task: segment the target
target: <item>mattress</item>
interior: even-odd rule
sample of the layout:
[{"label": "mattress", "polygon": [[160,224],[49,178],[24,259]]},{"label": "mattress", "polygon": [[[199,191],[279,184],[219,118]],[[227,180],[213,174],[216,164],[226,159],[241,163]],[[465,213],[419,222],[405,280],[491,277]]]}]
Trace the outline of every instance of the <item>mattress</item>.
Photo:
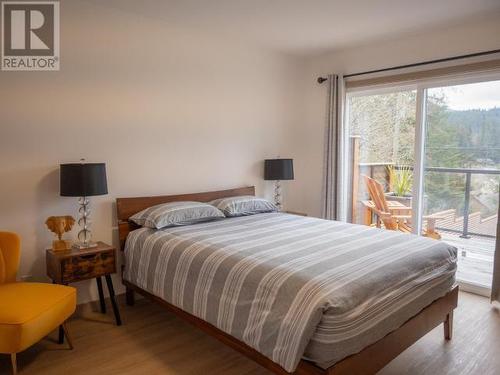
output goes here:
[{"label": "mattress", "polygon": [[401,325],[435,300],[445,295],[454,286],[457,252],[455,248],[443,242],[410,234],[339,222],[279,213],[267,213],[159,230],[141,228],[131,232],[126,241],[124,278],[128,281],[237,338],[278,364],[289,372],[293,372],[302,357],[325,368],[377,341]]}]

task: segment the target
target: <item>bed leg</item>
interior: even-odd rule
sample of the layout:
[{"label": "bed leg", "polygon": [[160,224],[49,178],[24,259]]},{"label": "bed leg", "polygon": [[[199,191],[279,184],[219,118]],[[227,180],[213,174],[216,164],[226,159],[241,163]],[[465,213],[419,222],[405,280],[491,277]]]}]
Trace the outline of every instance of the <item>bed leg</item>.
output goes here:
[{"label": "bed leg", "polygon": [[450,340],[452,339],[453,327],[453,311],[451,311],[451,312],[447,314],[446,319],[443,324],[444,326],[444,336],[445,340]]},{"label": "bed leg", "polygon": [[135,304],[135,300],[134,291],[131,289],[127,287],[126,288],[126,303],[128,306],[132,306]]}]

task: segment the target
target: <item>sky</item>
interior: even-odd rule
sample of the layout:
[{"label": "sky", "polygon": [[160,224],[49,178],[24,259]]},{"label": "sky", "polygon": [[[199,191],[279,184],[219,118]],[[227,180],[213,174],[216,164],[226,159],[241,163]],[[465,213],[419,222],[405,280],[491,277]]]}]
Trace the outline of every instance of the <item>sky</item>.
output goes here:
[{"label": "sky", "polygon": [[482,82],[478,83],[432,89],[428,90],[431,92],[435,90],[440,93],[444,93],[447,99],[447,103],[450,109],[457,110],[480,109],[488,109],[496,107],[500,108],[500,80],[498,81]]}]

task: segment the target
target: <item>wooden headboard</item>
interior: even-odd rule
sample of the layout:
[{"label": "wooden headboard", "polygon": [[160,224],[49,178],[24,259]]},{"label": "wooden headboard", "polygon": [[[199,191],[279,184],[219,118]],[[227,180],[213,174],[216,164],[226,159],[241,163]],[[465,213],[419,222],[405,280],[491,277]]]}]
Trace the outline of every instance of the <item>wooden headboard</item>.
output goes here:
[{"label": "wooden headboard", "polygon": [[144,197],[117,198],[116,201],[120,247],[123,251],[126,239],[130,231],[138,228],[138,226],[128,220],[132,215],[149,207],[159,204],[177,201],[191,201],[208,202],[217,199],[226,197],[248,195],[255,195],[255,186],[246,187],[224,190],[208,192],[175,195]]}]

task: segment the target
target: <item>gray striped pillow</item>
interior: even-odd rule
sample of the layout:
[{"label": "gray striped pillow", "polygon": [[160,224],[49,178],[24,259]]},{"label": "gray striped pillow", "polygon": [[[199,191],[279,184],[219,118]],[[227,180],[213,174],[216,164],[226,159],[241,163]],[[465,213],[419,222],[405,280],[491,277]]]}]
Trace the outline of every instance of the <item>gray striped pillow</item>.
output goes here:
[{"label": "gray striped pillow", "polygon": [[252,196],[237,196],[233,197],[223,198],[209,202],[220,210],[228,217],[251,215],[259,213],[272,212],[278,211],[276,205],[265,199]]},{"label": "gray striped pillow", "polygon": [[199,202],[183,201],[156,205],[148,208],[135,214],[128,219],[141,226],[159,229],[170,226],[188,225],[200,222],[213,220],[226,217],[221,211],[215,207],[209,204]]}]

